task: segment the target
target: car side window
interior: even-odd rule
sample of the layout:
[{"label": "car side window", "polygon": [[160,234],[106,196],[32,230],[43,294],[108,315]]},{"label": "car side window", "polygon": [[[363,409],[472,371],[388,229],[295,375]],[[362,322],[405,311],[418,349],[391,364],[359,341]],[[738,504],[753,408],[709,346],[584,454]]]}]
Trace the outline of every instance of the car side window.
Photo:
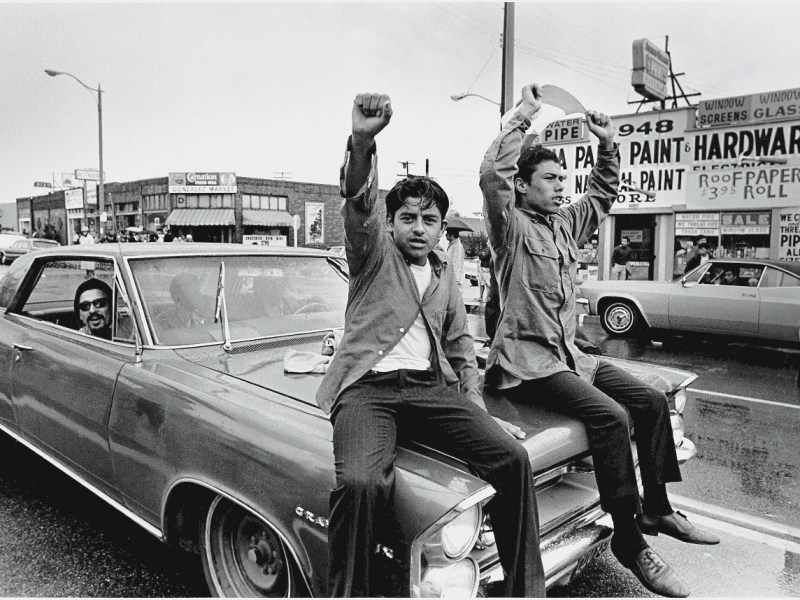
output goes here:
[{"label": "car side window", "polygon": [[[41,264],[36,280],[29,294],[15,308],[14,312],[74,330],[80,330],[83,325],[74,305],[76,291],[83,282],[92,277],[99,280],[114,289],[114,268],[112,260],[94,260],[90,263],[78,260],[52,259]],[[87,266],[93,267],[89,272]]]},{"label": "car side window", "polygon": [[800,278],[789,273],[768,266],[760,285],[761,288],[794,287],[800,287]]}]

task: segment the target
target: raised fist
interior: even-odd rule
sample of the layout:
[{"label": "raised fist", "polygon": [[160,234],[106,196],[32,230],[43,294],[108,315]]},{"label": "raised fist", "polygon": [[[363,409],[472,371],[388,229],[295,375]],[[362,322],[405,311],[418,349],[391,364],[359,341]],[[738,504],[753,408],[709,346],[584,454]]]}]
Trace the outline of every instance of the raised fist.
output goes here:
[{"label": "raised fist", "polygon": [[390,97],[386,94],[374,93],[363,93],[357,95],[354,101],[352,116],[352,132],[354,137],[373,138],[388,124],[393,114]]}]

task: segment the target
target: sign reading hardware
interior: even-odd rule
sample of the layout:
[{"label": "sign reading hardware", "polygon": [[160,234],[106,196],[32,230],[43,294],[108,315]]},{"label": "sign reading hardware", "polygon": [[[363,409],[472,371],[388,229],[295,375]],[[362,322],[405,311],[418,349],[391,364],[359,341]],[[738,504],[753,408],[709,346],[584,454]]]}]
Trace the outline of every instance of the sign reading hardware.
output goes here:
[{"label": "sign reading hardware", "polygon": [[237,188],[236,177],[235,173],[229,172],[169,172],[168,193],[186,193],[190,194],[213,193],[237,193]]}]

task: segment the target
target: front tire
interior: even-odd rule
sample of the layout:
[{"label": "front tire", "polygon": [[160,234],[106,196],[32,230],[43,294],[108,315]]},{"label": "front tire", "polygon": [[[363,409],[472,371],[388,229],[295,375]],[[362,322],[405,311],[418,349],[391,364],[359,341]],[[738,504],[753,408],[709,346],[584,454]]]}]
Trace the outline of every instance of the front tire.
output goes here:
[{"label": "front tire", "polygon": [[297,596],[296,572],[292,567],[292,560],[288,554],[284,543],[272,527],[249,511],[221,497],[217,497],[211,504],[201,528],[201,557],[204,571],[211,595],[217,597],[281,598]]},{"label": "front tire", "polygon": [[624,336],[629,334],[636,330],[640,327],[640,319],[637,310],[629,303],[622,301],[613,301],[604,308],[601,319],[601,324],[604,330],[611,336]]}]

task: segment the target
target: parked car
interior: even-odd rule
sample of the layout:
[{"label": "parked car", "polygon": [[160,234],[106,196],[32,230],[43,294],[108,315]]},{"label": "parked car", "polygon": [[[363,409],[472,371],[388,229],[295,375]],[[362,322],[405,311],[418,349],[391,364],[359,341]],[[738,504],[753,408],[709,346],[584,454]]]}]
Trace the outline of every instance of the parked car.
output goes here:
[{"label": "parked car", "polygon": [[9,248],[0,253],[0,259],[2,259],[2,264],[10,263],[21,256],[37,250],[52,248],[60,246],[59,242],[52,240],[33,238],[24,238],[16,240]]},{"label": "parked car", "polygon": [[[218,596],[326,596],[329,494],[335,482],[331,422],[314,402],[321,375],[285,372],[284,360],[289,350],[320,354],[324,336],[343,325],[348,286],[345,261],[326,251],[226,244],[105,244],[42,250],[19,258],[0,283],[0,430],[39,454],[156,537],[177,549],[199,554],[210,592]],[[484,506],[496,492],[460,462],[423,446],[405,444],[398,449],[393,510],[397,521],[377,547],[381,558],[380,595],[423,597],[451,594],[467,597],[489,590],[503,575]],[[580,422],[529,406],[515,406],[500,396],[488,396],[489,410],[523,428],[536,479],[543,557],[548,586],[567,583],[608,546],[611,529],[603,523],[585,431]],[[681,462],[695,454],[694,445],[682,435],[686,388],[696,376],[683,371],[620,361],[622,366],[666,392],[671,406],[674,437]],[[112,289],[110,340],[82,333],[74,308],[74,292],[87,276],[87,266]],[[178,320],[171,317],[184,296],[194,317]],[[191,294],[170,293],[172,288],[192,290]]]},{"label": "parked car", "polygon": [[666,332],[694,333],[723,336],[760,343],[800,346],[797,339],[797,325],[800,320],[800,263],[761,259],[712,259],[677,280],[669,282],[637,281],[586,281],[581,286],[580,294],[588,303],[589,314],[600,316],[601,326],[611,335],[621,336],[643,331],[651,335],[660,335]]},{"label": "parked car", "polygon": [[5,232],[0,233],[0,264],[6,264],[6,256],[5,251],[9,249],[14,243],[22,239],[28,239],[24,235],[20,233],[4,231]]}]

